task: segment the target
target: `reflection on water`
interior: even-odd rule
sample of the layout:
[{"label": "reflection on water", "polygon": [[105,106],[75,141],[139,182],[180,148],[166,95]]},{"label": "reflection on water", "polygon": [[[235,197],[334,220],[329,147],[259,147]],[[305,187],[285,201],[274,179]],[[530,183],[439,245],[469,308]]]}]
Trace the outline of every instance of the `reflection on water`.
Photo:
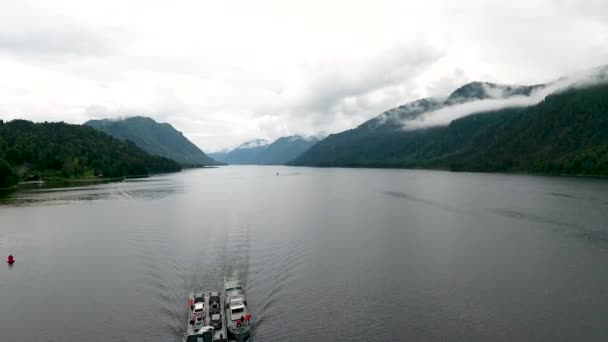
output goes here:
[{"label": "reflection on water", "polygon": [[14,188],[3,189],[5,188],[0,188],[0,203],[4,198],[8,197],[12,194],[18,190]]},{"label": "reflection on water", "polygon": [[600,180],[399,170],[331,169],[232,166],[109,183],[59,188],[39,187],[8,193],[0,201],[0,253],[16,255],[15,266],[0,267],[0,341],[54,340],[61,341],[181,341],[187,318],[187,294],[194,289],[220,289],[226,277],[238,276],[245,284],[254,324],[255,341],[382,341],[387,340],[538,341],[608,340],[605,323],[608,318],[608,226],[608,181]]},{"label": "reflection on water", "polygon": [[67,204],[85,201],[90,201],[116,199],[159,199],[173,193],[183,191],[183,186],[177,186],[173,184],[166,178],[147,178],[143,179],[131,179],[115,182],[96,184],[89,184],[82,186],[75,186],[75,183],[64,183],[61,188],[55,184],[23,188],[18,190],[14,189],[6,191],[5,195],[0,197],[0,205],[11,205],[13,206],[55,204]]}]

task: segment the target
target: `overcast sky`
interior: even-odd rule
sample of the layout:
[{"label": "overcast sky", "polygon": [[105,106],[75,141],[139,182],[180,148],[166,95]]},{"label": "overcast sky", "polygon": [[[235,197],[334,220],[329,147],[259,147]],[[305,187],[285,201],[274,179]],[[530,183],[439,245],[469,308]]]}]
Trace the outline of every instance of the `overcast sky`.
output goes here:
[{"label": "overcast sky", "polygon": [[273,139],[292,134],[332,133],[351,128],[389,108],[424,96],[444,96],[458,86],[473,80],[523,84],[547,82],[562,75],[608,63],[608,1],[529,0],[521,1],[351,1],[224,0],[206,1],[92,1],[74,0],[32,1],[0,0],[0,119],[17,118],[82,123],[88,119],[145,115],[173,125],[205,151],[216,151],[255,138]]}]

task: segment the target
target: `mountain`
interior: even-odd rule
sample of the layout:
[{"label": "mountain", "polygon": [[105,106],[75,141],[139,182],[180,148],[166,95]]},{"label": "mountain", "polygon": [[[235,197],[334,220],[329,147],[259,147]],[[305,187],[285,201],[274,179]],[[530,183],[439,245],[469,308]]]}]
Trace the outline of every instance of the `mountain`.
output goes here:
[{"label": "mountain", "polygon": [[231,151],[218,152],[210,154],[216,160],[225,162],[229,164],[269,165],[281,165],[293,160],[312,146],[317,143],[320,139],[316,137],[306,137],[295,135],[278,138],[271,145],[265,140],[259,139],[246,142]]},{"label": "mountain", "polygon": [[18,181],[33,177],[41,177],[45,179],[50,177],[73,178],[93,178],[102,174],[106,177],[117,177],[133,175],[144,175],[150,173],[180,171],[181,167],[175,162],[164,157],[150,155],[129,141],[124,142],[97,131],[91,127],[61,123],[35,123],[23,120],[15,120],[8,122],[0,121],[0,187],[11,185]]},{"label": "mountain", "polygon": [[550,95],[538,104],[526,107],[509,108],[466,116],[452,121],[449,125],[418,129],[404,129],[394,117],[414,118],[428,111],[482,98],[508,97],[520,94],[529,94],[532,90],[543,86],[517,87],[502,86],[494,87],[477,82],[459,88],[444,101],[422,100],[386,112],[354,129],[331,135],[312,147],[293,162],[294,165],[324,166],[436,168],[441,169],[479,171],[534,172],[564,174],[608,175],[608,85],[603,84],[574,88]]},{"label": "mountain", "polygon": [[226,164],[228,164],[223,160],[226,160],[226,157],[230,151],[229,149],[225,149],[227,150],[223,150],[216,152],[211,152],[207,153],[207,157],[208,156],[219,163]]},{"label": "mountain", "polygon": [[209,157],[199,148],[187,139],[183,134],[167,123],[159,123],[148,117],[137,116],[119,120],[113,120],[107,119],[86,121],[84,125],[89,126],[121,140],[130,140],[145,151],[153,155],[163,156],[168,158],[174,160],[184,166],[218,165],[216,161]]},{"label": "mountain", "polygon": [[386,111],[353,129],[329,136],[300,156],[291,164],[296,165],[333,166],[379,165],[387,164],[394,165],[393,159],[400,157],[402,145],[421,132],[403,130],[404,122],[413,120],[426,113],[454,105],[483,99],[504,98],[522,94],[528,94],[538,86],[519,86],[503,85],[485,82],[472,82],[457,89],[445,99],[424,98]]},{"label": "mountain", "polygon": [[218,159],[216,160],[226,163],[231,164],[235,164],[248,165],[257,164],[257,160],[259,153],[265,149],[269,144],[269,142],[263,139],[256,139],[243,143],[234,149],[228,152],[224,152],[223,156],[221,153],[215,155]]},{"label": "mountain", "polygon": [[520,85],[507,85],[485,82],[472,82],[460,87],[450,94],[448,98],[444,101],[444,105],[460,104],[476,100],[493,99],[502,99],[520,95],[529,96],[532,91],[545,85],[524,86]]},{"label": "mountain", "polygon": [[292,136],[281,137],[269,145],[258,154],[256,162],[257,164],[270,165],[281,165],[293,160],[303,153],[319,141],[319,138],[313,137],[307,138],[297,135]]}]

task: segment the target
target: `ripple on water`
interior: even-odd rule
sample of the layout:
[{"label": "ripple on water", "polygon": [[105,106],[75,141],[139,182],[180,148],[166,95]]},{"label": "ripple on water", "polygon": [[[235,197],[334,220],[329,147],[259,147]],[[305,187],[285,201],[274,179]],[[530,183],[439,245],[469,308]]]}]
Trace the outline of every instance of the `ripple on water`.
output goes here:
[{"label": "ripple on water", "polygon": [[562,221],[534,214],[516,210],[508,209],[493,209],[492,213],[508,218],[537,224],[545,228],[551,229],[563,235],[587,240],[602,248],[608,248],[608,231],[603,227],[591,228],[582,224]]},{"label": "ripple on water", "polygon": [[[252,276],[256,278],[252,285],[252,291],[257,294],[249,300],[253,303],[252,308],[255,319],[254,333],[263,328],[266,321],[274,321],[280,317],[288,317],[296,314],[299,318],[298,307],[293,307],[287,312],[284,305],[276,305],[286,300],[290,289],[294,288],[294,282],[301,266],[305,261],[307,255],[306,250],[301,240],[292,240],[268,248],[260,249],[255,255],[255,259],[252,264],[254,270]],[[278,332],[275,337],[279,338],[282,333]],[[283,336],[289,340],[289,333]]]},{"label": "ripple on water", "polygon": [[[298,170],[306,177],[256,177],[256,168],[234,168],[194,171],[152,181],[145,180],[54,191],[34,191],[8,195],[22,208],[0,207],[0,248],[15,250],[20,263],[12,269],[0,268],[0,340],[27,341],[24,331],[63,341],[108,340],[180,341],[187,321],[187,292],[198,288],[219,289],[225,276],[239,275],[245,283],[254,320],[254,337],[265,342],[288,340],[316,341],[390,340],[396,334],[409,340],[605,340],[607,274],[605,268],[607,249],[593,248],[594,244],[608,246],[604,238],[608,183],[547,178],[457,174],[401,171],[300,169],[279,170],[282,176]],[[28,319],[37,322],[32,331]],[[403,190],[385,193],[377,190]]]}]

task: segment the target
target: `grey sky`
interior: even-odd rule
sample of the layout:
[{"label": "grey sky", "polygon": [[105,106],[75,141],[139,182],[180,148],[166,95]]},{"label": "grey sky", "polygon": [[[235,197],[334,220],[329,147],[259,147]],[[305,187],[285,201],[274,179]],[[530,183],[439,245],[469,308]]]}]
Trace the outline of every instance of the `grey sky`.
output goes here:
[{"label": "grey sky", "polygon": [[523,1],[274,1],[182,1],[164,2],[142,1],[0,1],[0,117],[4,119],[19,118],[80,123],[92,118],[146,115],[172,124],[207,152],[230,147],[252,138],[274,139],[282,135],[331,133],[351,128],[389,108],[425,96],[442,96],[467,81],[478,80],[505,83],[529,84],[545,82],[567,74],[608,63],[608,1],[531,0]]}]

